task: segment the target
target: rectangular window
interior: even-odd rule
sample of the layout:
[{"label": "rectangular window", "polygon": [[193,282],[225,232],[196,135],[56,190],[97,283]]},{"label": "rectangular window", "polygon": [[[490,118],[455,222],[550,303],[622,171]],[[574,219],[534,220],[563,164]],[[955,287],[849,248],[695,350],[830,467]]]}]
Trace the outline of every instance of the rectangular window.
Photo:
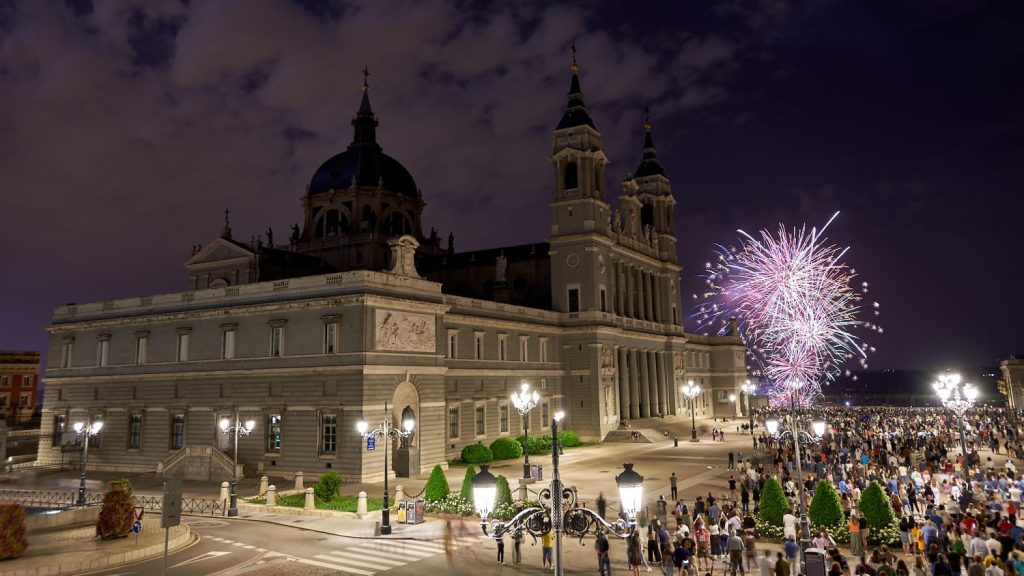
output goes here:
[{"label": "rectangular window", "polygon": [[507,361],[507,335],[503,334],[498,334],[498,359],[501,361]]},{"label": "rectangular window", "polygon": [[271,331],[271,357],[281,357],[283,354],[283,326],[272,326]]},{"label": "rectangular window", "polygon": [[135,356],[135,360],[136,364],[145,364],[148,360],[148,336],[141,335],[137,337]]},{"label": "rectangular window", "polygon": [[0,388],[9,388],[10,384],[9,376],[7,375],[2,375],[4,376],[0,376]]},{"label": "rectangular window", "polygon": [[7,405],[8,397],[5,393],[5,395],[0,395],[0,407],[6,407]]},{"label": "rectangular window", "polygon": [[509,411],[508,404],[503,403],[499,405],[499,430],[501,433],[505,433],[509,432]]},{"label": "rectangular window", "polygon": [[483,342],[484,334],[481,332],[474,332],[474,358],[478,360],[483,359]]},{"label": "rectangular window", "polygon": [[600,310],[603,312],[607,312],[606,299],[606,290],[602,287],[599,294],[600,300]]},{"label": "rectangular window", "polygon": [[178,334],[176,355],[177,361],[184,362],[189,360],[189,346],[190,334],[187,332],[179,332]]},{"label": "rectangular window", "polygon": [[183,448],[185,443],[185,415],[181,413],[172,415],[171,432],[171,449],[177,450]]},{"label": "rectangular window", "polygon": [[541,406],[541,410],[542,428],[546,428],[550,426],[549,406],[548,402],[542,402]]},{"label": "rectangular window", "polygon": [[548,342],[547,338],[539,338],[539,362],[548,362],[548,353],[547,346]]},{"label": "rectangular window", "polygon": [[128,449],[139,449],[141,445],[142,415],[138,414],[133,414],[130,416],[129,427],[129,432]]},{"label": "rectangular window", "polygon": [[235,359],[235,349],[236,333],[234,329],[227,329],[222,332],[222,342],[221,359]]},{"label": "rectangular window", "polygon": [[579,312],[580,307],[579,290],[578,288],[569,288],[568,291],[568,312],[572,313],[575,312]]},{"label": "rectangular window", "polygon": [[448,412],[448,438],[453,439],[458,438],[459,432],[459,407],[456,405],[450,405]]},{"label": "rectangular window", "polygon": [[22,387],[30,387],[32,386],[33,376],[31,375],[23,375],[22,378]]},{"label": "rectangular window", "polygon": [[528,354],[528,350],[529,336],[519,336],[519,359],[524,362],[529,360]]},{"label": "rectangular window", "polygon": [[325,354],[332,354],[337,352],[338,324],[337,322],[329,322],[324,324],[324,344],[323,349]]},{"label": "rectangular window", "polygon": [[457,358],[457,352],[458,330],[448,330],[448,358]]},{"label": "rectangular window", "polygon": [[[87,441],[90,449],[97,449],[101,447],[102,431],[95,434],[87,434]],[[95,415],[92,420],[93,424],[94,423],[101,421],[101,418]]]},{"label": "rectangular window", "polygon": [[486,431],[485,420],[485,407],[482,403],[475,406],[475,428],[477,436],[484,436]]},{"label": "rectangular window", "polygon": [[97,366],[107,366],[109,357],[109,336],[107,337],[101,337],[97,343]]},{"label": "rectangular window", "polygon": [[19,407],[24,407],[28,406],[29,402],[29,395],[30,394],[24,393],[20,395],[19,402]]},{"label": "rectangular window", "polygon": [[53,419],[53,427],[51,441],[52,446],[59,446],[63,444],[65,431],[67,423],[67,419],[66,415],[55,415]]},{"label": "rectangular window", "polygon": [[337,416],[334,414],[321,414],[321,454],[335,454],[337,445]]},{"label": "rectangular window", "polygon": [[60,367],[63,368],[71,368],[73,349],[73,340],[68,339],[62,343]]},{"label": "rectangular window", "polygon": [[281,414],[269,414],[267,420],[267,452],[276,452],[280,451],[281,443],[281,426],[282,418]]}]

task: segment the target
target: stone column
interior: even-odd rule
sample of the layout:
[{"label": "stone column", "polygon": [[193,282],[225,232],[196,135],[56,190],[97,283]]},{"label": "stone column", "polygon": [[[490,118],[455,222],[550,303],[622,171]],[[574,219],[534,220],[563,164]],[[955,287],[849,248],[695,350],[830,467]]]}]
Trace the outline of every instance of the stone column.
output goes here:
[{"label": "stone column", "polygon": [[616,300],[617,308],[616,313],[621,316],[625,316],[625,291],[623,269],[623,265],[622,261],[616,261],[614,271],[615,269]]},{"label": "stone column", "polygon": [[665,321],[662,298],[661,278],[660,274],[652,274],[652,296],[654,304],[655,322],[664,323]]},{"label": "stone column", "polygon": [[642,271],[637,267],[634,271],[635,292],[636,300],[636,319],[645,319],[644,300],[644,293],[642,281]]},{"label": "stone column", "polygon": [[654,358],[656,369],[657,380],[659,391],[659,399],[661,403],[663,413],[666,415],[675,415],[674,407],[670,395],[672,387],[668,385],[665,370],[665,353],[660,351],[654,353]]},{"label": "stone column", "polygon": [[665,407],[662,398],[662,391],[659,386],[657,375],[657,369],[654,351],[646,351],[646,360],[648,367],[648,379],[651,395],[652,406],[651,411],[653,416],[661,415],[665,415]]},{"label": "stone column", "polygon": [[618,397],[619,407],[619,416],[620,420],[624,419],[629,417],[629,393],[627,363],[627,352],[625,348],[616,346],[617,354]]},{"label": "stone column", "polygon": [[645,320],[654,321],[653,305],[651,285],[651,276],[649,272],[644,272],[642,277],[643,281],[644,304],[645,312]]},{"label": "stone column", "polygon": [[633,271],[632,267],[627,264],[624,272],[625,278],[626,292],[625,296],[626,300],[626,315],[630,317],[635,317],[634,296],[634,284]]},{"label": "stone column", "polygon": [[645,357],[647,353],[643,350],[636,350],[636,359],[638,367],[640,398],[640,416],[646,418],[651,416],[651,404],[650,389],[648,383],[648,369]]},{"label": "stone column", "polygon": [[636,419],[640,418],[640,399],[638,377],[638,373],[637,350],[631,348],[628,353],[629,363],[628,369],[629,373],[630,413],[630,419]]}]

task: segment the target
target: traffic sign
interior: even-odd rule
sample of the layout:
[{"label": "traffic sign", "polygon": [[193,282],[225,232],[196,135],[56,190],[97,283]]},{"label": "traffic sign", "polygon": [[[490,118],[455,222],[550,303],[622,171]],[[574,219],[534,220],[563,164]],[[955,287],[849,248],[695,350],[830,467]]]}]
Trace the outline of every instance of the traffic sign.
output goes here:
[{"label": "traffic sign", "polygon": [[370,436],[368,437],[367,438],[367,451],[371,451],[375,449],[375,438],[376,437]]},{"label": "traffic sign", "polygon": [[132,532],[136,534],[140,533],[142,528],[141,521],[137,520],[133,523],[132,530]]}]

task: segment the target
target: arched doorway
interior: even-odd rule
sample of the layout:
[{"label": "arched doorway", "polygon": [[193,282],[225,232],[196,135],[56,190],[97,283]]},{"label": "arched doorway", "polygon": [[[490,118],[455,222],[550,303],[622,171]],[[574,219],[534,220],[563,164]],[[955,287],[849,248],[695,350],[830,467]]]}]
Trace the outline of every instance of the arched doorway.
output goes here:
[{"label": "arched doorway", "polygon": [[396,387],[393,398],[393,411],[390,416],[395,426],[401,427],[406,419],[412,418],[415,423],[412,434],[400,441],[394,452],[393,466],[396,477],[408,477],[420,474],[418,433],[421,425],[418,417],[421,413],[418,392],[414,384],[409,381],[403,381]]}]

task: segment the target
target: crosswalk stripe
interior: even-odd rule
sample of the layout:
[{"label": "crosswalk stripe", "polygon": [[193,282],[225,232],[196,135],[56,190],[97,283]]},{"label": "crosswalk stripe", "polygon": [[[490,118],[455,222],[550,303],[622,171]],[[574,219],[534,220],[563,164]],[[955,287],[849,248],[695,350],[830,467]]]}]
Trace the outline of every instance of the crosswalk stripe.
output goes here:
[{"label": "crosswalk stripe", "polygon": [[365,548],[358,548],[352,547],[350,548],[337,550],[337,552],[356,553],[368,557],[394,561],[397,558],[401,558],[401,554],[391,551],[380,550]]},{"label": "crosswalk stripe", "polygon": [[340,561],[329,556],[323,555],[318,555],[313,557],[322,560],[329,560],[332,562],[322,562],[322,561],[299,558],[297,560],[303,563],[310,564],[318,566],[367,576],[371,576],[377,572],[375,571],[360,569],[364,566],[358,564],[354,567],[351,567],[351,563]]},{"label": "crosswalk stripe", "polygon": [[385,546],[402,550],[407,549],[413,549],[433,551],[443,550],[444,544],[440,542],[412,541],[393,541],[391,542],[379,541],[368,543],[367,547]]},{"label": "crosswalk stripe", "polygon": [[[394,566],[403,566],[408,562],[392,559],[394,558],[383,558],[374,556],[369,554],[364,550],[360,550],[357,552],[345,550],[327,552],[327,556],[344,558],[349,557],[364,561],[369,561],[386,564]],[[317,556],[318,558],[322,558],[322,556]]]},{"label": "crosswalk stripe", "polygon": [[441,550],[435,550],[429,551],[423,550],[388,548],[375,548],[376,550],[394,555],[406,555],[417,556],[420,558],[426,558],[434,556],[441,552]]}]

